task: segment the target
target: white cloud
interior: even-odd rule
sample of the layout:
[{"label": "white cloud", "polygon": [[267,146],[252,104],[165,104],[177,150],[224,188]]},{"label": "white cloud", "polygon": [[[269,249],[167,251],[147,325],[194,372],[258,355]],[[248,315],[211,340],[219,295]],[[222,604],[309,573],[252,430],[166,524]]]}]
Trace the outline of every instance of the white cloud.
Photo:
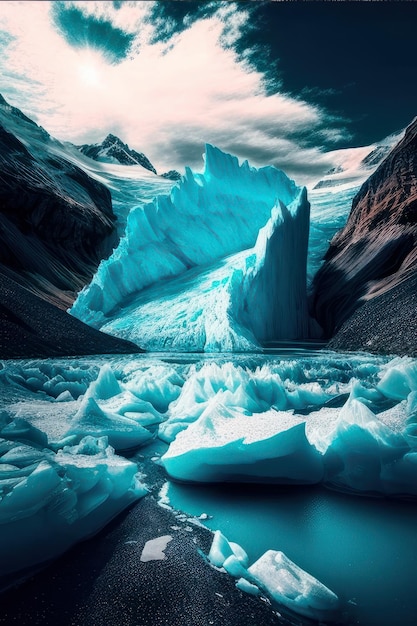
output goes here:
[{"label": "white cloud", "polygon": [[[140,53],[115,65],[108,64],[99,53],[91,50],[71,48],[52,26],[48,2],[1,2],[0,7],[0,27],[14,36],[15,40],[6,50],[2,60],[9,77],[0,78],[0,91],[59,139],[82,143],[101,140],[109,132],[116,132],[133,147],[145,153],[160,171],[174,167],[181,170],[185,164],[201,167],[200,155],[205,142],[213,143],[226,150],[238,147],[240,157],[251,159],[256,165],[285,163],[288,171],[316,171],[319,164],[328,167],[329,161],[318,148],[300,149],[294,137],[306,131],[340,134],[340,129],[326,129],[326,113],[304,101],[281,94],[266,96],[262,87],[262,75],[238,63],[233,50],[222,48],[218,42],[224,32],[224,23],[218,18],[200,20],[172,40],[168,49],[166,44],[146,45],[150,27],[142,24],[148,2],[128,3],[118,11],[111,10],[111,3],[80,3],[86,11],[112,20],[115,25],[129,30],[136,29],[141,42]],[[228,36],[234,38],[242,24],[242,15],[236,16]],[[20,76],[19,89],[26,84],[27,88],[19,92],[13,84],[13,76]],[[223,3],[220,17],[224,18],[225,7]]]}]

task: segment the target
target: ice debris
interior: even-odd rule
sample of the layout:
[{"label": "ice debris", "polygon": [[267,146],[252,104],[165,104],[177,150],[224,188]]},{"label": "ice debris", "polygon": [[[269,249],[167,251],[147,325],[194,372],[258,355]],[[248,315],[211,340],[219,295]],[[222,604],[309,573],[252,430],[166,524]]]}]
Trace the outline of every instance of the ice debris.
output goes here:
[{"label": "ice debris", "polygon": [[[24,569],[36,566],[58,556],[78,541],[99,531],[117,514],[133,502],[146,494],[146,490],[141,481],[136,464],[116,455],[105,437],[84,437],[76,446],[67,446],[55,453],[40,443],[36,429],[25,428],[21,420],[17,429],[11,428],[13,422],[8,423],[9,429],[2,428],[0,442],[0,587],[12,582],[14,574]],[[24,440],[30,441],[30,445],[13,441],[13,430],[22,434]]]},{"label": "ice debris", "polygon": [[172,541],[173,537],[170,535],[165,535],[148,541],[146,542],[140,557],[140,562],[146,562],[158,560],[165,560],[166,558],[165,551],[169,543]]},{"label": "ice debris", "polygon": [[220,531],[215,531],[211,548],[208,557],[210,563],[216,567],[222,568],[232,576],[238,579],[237,584],[238,588],[253,595],[265,594],[276,606],[283,606],[297,614],[316,620],[324,620],[328,622],[337,621],[340,617],[341,606],[337,595],[315,578],[303,570],[294,563],[281,551],[269,550],[248,568],[248,557],[242,547],[237,544],[228,541]]}]

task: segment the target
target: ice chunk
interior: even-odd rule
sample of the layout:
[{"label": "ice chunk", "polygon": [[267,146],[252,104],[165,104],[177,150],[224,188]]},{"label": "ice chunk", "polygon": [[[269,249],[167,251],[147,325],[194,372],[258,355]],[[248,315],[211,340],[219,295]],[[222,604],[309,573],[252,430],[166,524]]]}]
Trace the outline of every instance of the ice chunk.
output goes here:
[{"label": "ice chunk", "polygon": [[385,371],[382,375],[381,379],[376,388],[387,397],[396,400],[403,400],[407,398],[408,394],[412,391],[417,391],[417,365],[416,361],[408,357],[394,359],[394,360],[387,364]]},{"label": "ice chunk", "polygon": [[372,492],[385,492],[385,466],[396,462],[409,452],[410,448],[398,425],[393,429],[388,425],[389,421],[388,417],[383,415],[381,420],[365,405],[353,397],[340,409],[323,409],[315,416],[310,416],[307,431],[308,439],[324,454],[325,479],[341,488]]},{"label": "ice chunk", "polygon": [[161,460],[169,475],[179,480],[207,482],[224,481],[245,481],[287,483],[315,483],[320,481],[323,475],[323,466],[321,456],[313,446],[306,440],[304,419],[285,412],[279,412],[272,410],[256,415],[247,415],[241,410],[228,408],[220,403],[211,402],[199,419],[179,434]]},{"label": "ice chunk", "polygon": [[100,369],[98,377],[88,388],[86,396],[95,399],[95,400],[100,399],[106,400],[120,393],[121,389],[119,384],[109,364],[104,364]]},{"label": "ice chunk", "polygon": [[135,500],[145,495],[146,490],[140,481],[136,464],[115,455],[105,437],[98,439],[87,437],[75,446],[69,446],[55,454],[49,449],[39,450],[26,446],[19,445],[11,441],[6,446],[0,445],[0,519],[2,531],[0,535],[0,578],[7,579],[15,573],[56,557],[76,542],[98,531],[119,512]]},{"label": "ice chunk", "polygon": [[141,554],[140,561],[145,562],[157,560],[165,560],[166,558],[165,551],[169,543],[172,541],[173,537],[170,535],[166,535],[147,541]]},{"label": "ice chunk", "polygon": [[242,591],[251,595],[258,596],[261,594],[259,587],[251,583],[247,580],[244,578],[240,578],[236,583],[236,587]]},{"label": "ice chunk", "polygon": [[176,400],[180,393],[183,382],[184,382],[174,369],[161,366],[154,366],[144,371],[137,372],[129,378],[125,385],[125,387],[142,400],[149,403],[159,412],[164,413],[172,401]]},{"label": "ice chunk", "polygon": [[3,495],[0,502],[0,523],[11,522],[22,517],[28,517],[34,514],[39,510],[47,505],[54,495],[55,490],[61,481],[55,469],[46,461],[41,461],[37,466],[25,479],[18,482],[11,491]]},{"label": "ice chunk", "polygon": [[269,550],[248,568],[249,582],[255,584],[275,602],[288,608],[296,613],[315,620],[335,621],[339,616],[340,604],[338,596],[315,578],[303,570],[290,560],[284,553],[279,551]]},{"label": "ice chunk", "polygon": [[100,402],[101,408],[107,412],[119,414],[135,421],[144,427],[160,423],[163,419],[160,413],[155,409],[151,403],[140,399],[128,390],[124,390],[116,396],[112,396],[109,400]]},{"label": "ice chunk", "polygon": [[219,530],[215,530],[212,543],[208,557],[210,562],[217,567],[221,568],[229,557],[234,557],[240,565],[246,568],[248,564],[248,556],[242,547],[238,544],[233,542],[229,542],[223,534]]},{"label": "ice chunk", "polygon": [[0,436],[6,439],[28,444],[34,444],[41,447],[46,447],[48,440],[47,435],[39,429],[33,426],[27,421],[21,418],[14,418],[14,419],[5,412],[0,412]]},{"label": "ice chunk", "polygon": [[67,431],[66,436],[75,435],[80,439],[88,435],[92,435],[98,437],[104,436],[108,437],[109,443],[117,450],[125,450],[140,446],[147,441],[152,438],[152,434],[138,423],[132,419],[116,414],[108,413],[102,410],[93,398],[88,397],[82,403],[81,407],[73,419],[71,427]]}]

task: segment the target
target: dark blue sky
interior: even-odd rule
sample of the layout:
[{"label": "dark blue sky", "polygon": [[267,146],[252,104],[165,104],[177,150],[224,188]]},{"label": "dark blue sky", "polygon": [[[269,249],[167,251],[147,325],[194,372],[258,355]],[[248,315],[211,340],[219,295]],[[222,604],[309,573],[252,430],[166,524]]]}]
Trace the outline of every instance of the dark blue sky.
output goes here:
[{"label": "dark blue sky", "polygon": [[[234,47],[241,55],[247,55],[254,67],[263,72],[269,94],[281,90],[326,108],[330,113],[345,120],[353,137],[339,145],[369,144],[408,125],[417,113],[417,52],[416,48],[417,2],[355,1],[256,1],[244,0],[236,3],[240,8],[251,11],[251,17]],[[213,3],[181,1],[163,1],[155,3],[153,18],[161,24],[159,38],[167,41],[172,34],[213,11]]]}]

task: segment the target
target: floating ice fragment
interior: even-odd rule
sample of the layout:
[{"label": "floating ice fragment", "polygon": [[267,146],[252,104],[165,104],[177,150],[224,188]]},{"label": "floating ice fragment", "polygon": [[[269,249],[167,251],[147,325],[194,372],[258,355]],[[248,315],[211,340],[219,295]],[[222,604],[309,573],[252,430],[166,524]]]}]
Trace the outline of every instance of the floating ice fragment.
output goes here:
[{"label": "floating ice fragment", "polygon": [[225,560],[232,556],[241,564],[246,567],[248,563],[248,557],[245,551],[240,545],[233,542],[229,542],[223,534],[218,529],[214,533],[212,544],[208,557],[210,562],[217,567],[223,567]]},{"label": "floating ice fragment", "polygon": [[291,483],[306,484],[320,482],[323,475],[323,465],[321,456],[306,438],[304,420],[287,412],[268,411],[257,415],[246,415],[238,409],[231,409],[219,404],[217,406],[209,404],[199,419],[179,434],[161,459],[166,470],[172,477],[180,480],[205,482],[226,481]]},{"label": "floating ice fragment", "polygon": [[269,550],[248,568],[249,582],[256,585],[274,601],[301,615],[312,619],[332,621],[339,617],[340,603],[337,595],[315,578],[303,570],[294,563],[283,553],[279,551]]}]

